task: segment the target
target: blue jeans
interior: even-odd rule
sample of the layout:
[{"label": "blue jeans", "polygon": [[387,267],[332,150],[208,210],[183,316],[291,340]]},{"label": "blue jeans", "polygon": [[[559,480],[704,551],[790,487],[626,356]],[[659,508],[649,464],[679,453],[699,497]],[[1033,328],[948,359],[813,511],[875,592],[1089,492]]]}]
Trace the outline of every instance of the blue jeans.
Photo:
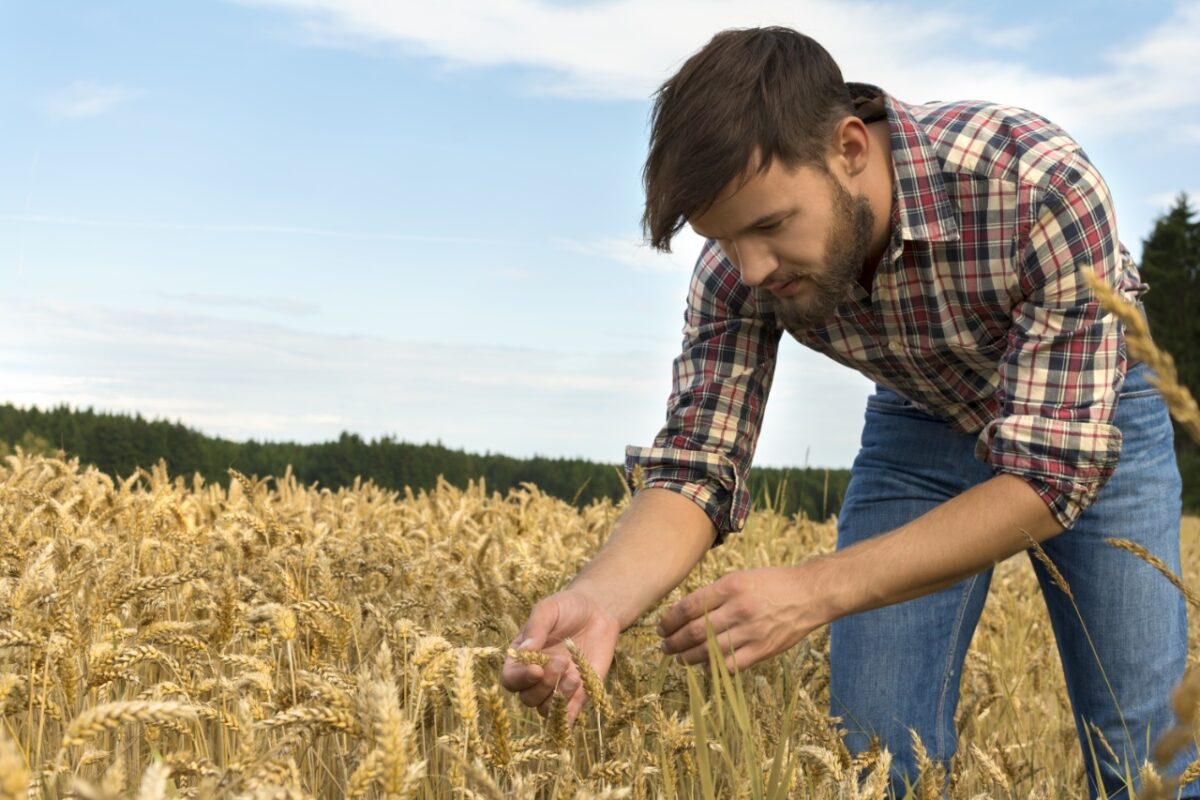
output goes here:
[{"label": "blue jeans", "polygon": [[[1135,777],[1153,742],[1175,723],[1168,697],[1185,670],[1187,638],[1186,608],[1182,595],[1148,564],[1103,542],[1109,536],[1137,541],[1179,573],[1181,483],[1174,456],[1172,430],[1165,404],[1146,379],[1148,368],[1139,363],[1127,375],[1114,420],[1124,436],[1118,466],[1101,492],[1072,528],[1044,542],[1045,551],[1064,576],[1096,648],[1094,654],[1069,598],[1052,583],[1043,565],[1030,556],[1052,624],[1081,743],[1091,797],[1097,797],[1095,751],[1107,796],[1127,798],[1124,763],[1114,764],[1088,726],[1094,722]],[[931,757],[948,765],[957,745],[954,719],[964,658],[987,597],[991,568],[952,587],[903,603],[846,617],[831,625],[831,713],[842,718],[851,752],[864,751],[873,733],[894,754],[892,789],[903,798],[905,776],[914,783],[917,775],[908,728],[917,730]],[[961,434],[882,386],[869,398],[861,447],[838,521],[838,548],[893,530],[993,475],[991,468],[973,458],[975,436]],[[1197,754],[1191,746],[1170,765],[1167,774],[1178,774]],[[1183,796],[1200,798],[1199,782],[1189,785]]]}]

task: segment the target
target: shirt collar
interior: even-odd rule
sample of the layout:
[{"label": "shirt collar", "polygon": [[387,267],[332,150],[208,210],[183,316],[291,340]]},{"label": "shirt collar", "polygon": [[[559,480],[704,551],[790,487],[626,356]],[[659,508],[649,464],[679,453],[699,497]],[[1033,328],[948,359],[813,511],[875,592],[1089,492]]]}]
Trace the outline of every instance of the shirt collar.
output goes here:
[{"label": "shirt collar", "polygon": [[877,86],[861,83],[847,83],[859,117],[869,119],[886,113],[890,135],[894,173],[894,195],[902,240],[914,241],[958,241],[959,235],[956,214],[948,196],[942,174],[941,163],[925,131],[917,122],[908,105],[887,94]]}]

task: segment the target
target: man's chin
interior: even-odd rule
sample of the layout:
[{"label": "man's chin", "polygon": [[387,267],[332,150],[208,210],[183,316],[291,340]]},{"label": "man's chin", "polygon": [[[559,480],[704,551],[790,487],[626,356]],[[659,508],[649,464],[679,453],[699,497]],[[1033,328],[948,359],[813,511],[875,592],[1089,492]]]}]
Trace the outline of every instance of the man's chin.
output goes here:
[{"label": "man's chin", "polygon": [[773,303],[777,321],[790,332],[799,333],[821,327],[831,321],[836,315],[836,310],[840,303],[836,298],[827,295],[814,298],[776,298]]}]

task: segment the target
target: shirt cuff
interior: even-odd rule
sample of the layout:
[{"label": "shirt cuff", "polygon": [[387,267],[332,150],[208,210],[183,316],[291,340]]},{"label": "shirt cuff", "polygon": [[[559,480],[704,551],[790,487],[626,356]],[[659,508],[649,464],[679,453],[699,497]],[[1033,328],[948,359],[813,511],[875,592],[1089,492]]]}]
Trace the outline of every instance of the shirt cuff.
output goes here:
[{"label": "shirt cuff", "polygon": [[[644,447],[628,446],[625,452],[625,480],[632,492],[642,488],[664,488],[674,491],[691,500],[703,510],[712,522],[717,532],[713,548],[723,543],[727,534],[742,530],[749,510],[749,493],[731,460],[721,454],[669,447]],[[634,484],[634,469],[640,466],[642,471],[640,487]]]},{"label": "shirt cuff", "polygon": [[982,430],[976,443],[975,456],[1001,472],[1017,475],[1026,479],[1047,505],[1063,529],[1069,529],[1085,509],[1092,503],[1115,469],[1121,451],[1122,435],[1116,426],[1104,423],[1056,420],[1034,415],[1015,415],[995,419]]}]

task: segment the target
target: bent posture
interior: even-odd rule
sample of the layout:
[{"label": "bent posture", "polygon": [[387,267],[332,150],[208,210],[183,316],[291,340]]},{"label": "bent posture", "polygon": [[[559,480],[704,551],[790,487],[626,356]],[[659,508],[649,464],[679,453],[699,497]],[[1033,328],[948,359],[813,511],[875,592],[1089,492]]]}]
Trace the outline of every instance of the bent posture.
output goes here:
[{"label": "bent posture", "polygon": [[[1151,567],[1103,543],[1106,536],[1130,537],[1179,570],[1180,485],[1166,408],[1126,353],[1121,325],[1098,305],[1081,275],[1087,271],[1135,302],[1145,287],[1118,237],[1108,187],[1077,142],[1055,124],[1027,110],[975,101],[908,105],[875,86],[846,82],[821,45],[789,29],[724,31],[684,64],[657,94],[645,180],[645,227],[652,245],[663,250],[686,222],[706,240],[693,275],[665,425],[651,446],[627,448],[627,471],[641,464],[646,480],[605,545],[566,589],[537,603],[515,644],[552,653],[546,667],[505,662],[502,683],[544,714],[554,691],[567,695],[572,720],[586,698],[561,641],[572,637],[603,676],[611,664],[618,634],[680,583],[705,552],[742,527],[748,512],[747,477],[783,333],[868,376],[879,386],[867,403],[862,441],[839,519],[837,552],[793,566],[730,573],[678,602],[660,620],[664,649],[693,665],[706,660],[705,614],[717,633],[728,666],[742,669],[788,649],[818,626],[831,624],[831,713],[842,718],[851,750],[864,750],[874,735],[893,752],[894,787],[916,776],[908,731],[915,728],[935,758],[948,762],[957,747],[954,720],[963,660],[985,600],[994,564],[1040,541],[1071,587],[1083,622],[1039,562],[1033,561],[1055,632],[1094,797],[1098,773],[1109,797],[1128,797],[1124,776],[1148,759],[1147,745],[1170,726],[1169,692],[1184,672],[1187,637],[1184,601]],[[1103,732],[1120,762],[1088,742],[1093,724]],[[1191,747],[1171,767],[1175,774],[1196,755]]]}]

